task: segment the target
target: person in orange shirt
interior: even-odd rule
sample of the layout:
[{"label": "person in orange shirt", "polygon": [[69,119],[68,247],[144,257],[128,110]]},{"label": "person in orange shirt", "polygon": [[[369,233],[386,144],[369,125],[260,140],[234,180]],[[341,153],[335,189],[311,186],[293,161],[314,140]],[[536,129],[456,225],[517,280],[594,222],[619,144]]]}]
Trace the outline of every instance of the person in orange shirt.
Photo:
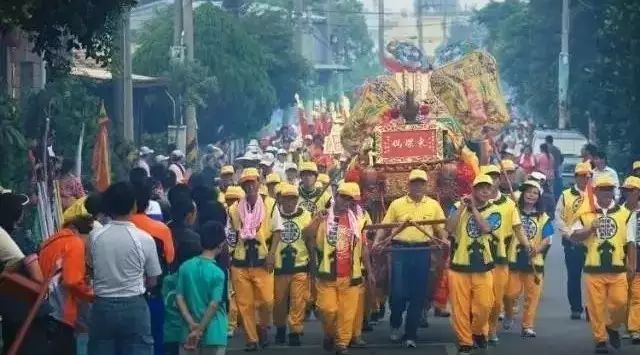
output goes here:
[{"label": "person in orange shirt", "polygon": [[88,274],[86,270],[85,247],[84,237],[91,231],[94,219],[88,215],[80,215],[67,222],[62,229],[44,242],[39,255],[39,259],[43,274],[47,278],[51,277],[48,301],[52,309],[51,316],[53,320],[51,330],[53,334],[50,346],[52,354],[76,354],[76,348],[75,331],[79,305],[83,302],[91,302],[94,297],[93,291],[88,282]]},{"label": "person in orange shirt", "polygon": [[[174,261],[175,253],[173,239],[171,231],[168,226],[151,218],[145,213],[147,209],[151,197],[152,187],[150,180],[132,182],[135,195],[137,212],[130,217],[130,221],[139,229],[151,235],[155,241],[158,254],[158,258],[164,275],[168,272],[168,267]],[[161,292],[162,288],[162,274],[157,285],[151,289],[147,290],[147,297],[151,318],[152,333],[154,340],[154,350],[156,355],[160,355],[164,354],[163,326],[164,322],[164,304]]]}]

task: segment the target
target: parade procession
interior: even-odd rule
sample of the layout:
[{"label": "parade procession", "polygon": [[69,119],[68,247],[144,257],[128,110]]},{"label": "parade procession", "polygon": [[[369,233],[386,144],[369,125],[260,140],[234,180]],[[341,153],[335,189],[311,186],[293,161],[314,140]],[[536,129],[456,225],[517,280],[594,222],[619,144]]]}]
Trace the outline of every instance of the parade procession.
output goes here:
[{"label": "parade procession", "polygon": [[[381,50],[381,71],[360,81],[353,92],[296,91],[288,87],[286,109],[260,129],[239,119],[233,135],[227,126],[195,118],[222,112],[194,102],[232,102],[234,110],[252,110],[258,101],[244,104],[230,91],[240,88],[254,95],[264,69],[252,71],[254,83],[239,80],[225,87],[224,79],[234,65],[249,71],[277,57],[217,60],[210,85],[216,89],[201,96],[191,81],[210,74],[200,67],[175,69],[193,56],[194,29],[182,24],[171,51],[172,67],[164,72],[159,96],[142,97],[156,89],[152,77],[128,74],[133,86],[103,86],[118,74],[95,82],[79,96],[72,95],[73,85],[64,86],[65,94],[38,97],[47,103],[43,119],[26,120],[22,125],[38,132],[32,140],[19,139],[4,118],[16,111],[0,102],[0,170],[21,167],[10,179],[0,171],[0,341],[3,355],[122,355],[327,354],[529,355],[640,354],[640,161],[635,142],[613,145],[599,137],[629,134],[636,116],[625,126],[597,126],[608,133],[592,134],[602,108],[594,104],[587,113],[589,134],[567,129],[549,129],[511,98],[537,94],[505,87],[501,73],[513,74],[515,64],[500,60],[509,49],[498,45],[463,50],[445,61],[427,59],[423,47],[402,39],[388,40]],[[144,131],[156,123],[130,122],[133,141],[124,143],[115,131],[128,122],[109,119],[123,100],[100,98],[98,118],[73,123],[72,134],[62,133],[56,110],[81,101],[83,95],[101,94],[130,88],[140,101],[129,114],[133,117],[154,104],[154,116],[165,110],[157,97],[172,101],[173,120],[155,141]],[[267,7],[213,5],[206,3],[194,22],[216,21],[216,32],[198,35],[242,37],[236,26],[263,26],[240,17],[273,10]],[[343,26],[301,7],[287,14],[299,26]],[[219,44],[219,48],[195,48],[212,56],[261,46],[271,32],[258,40]],[[0,54],[8,59],[17,54],[4,27],[5,5],[0,10]],[[527,1],[481,2],[492,10],[502,6],[530,6]],[[345,77],[337,65],[311,81],[339,74],[341,86]],[[60,146],[80,137],[74,156]],[[362,4],[354,10],[339,7],[326,13],[361,13]],[[103,11],[94,0],[88,2],[86,14]],[[146,39],[137,50],[147,54],[155,39]],[[78,36],[71,25],[54,37]],[[609,162],[619,155],[633,158],[615,166]],[[69,121],[88,114],[76,108]],[[105,49],[89,46],[87,57]],[[16,69],[10,64],[0,77]]]}]

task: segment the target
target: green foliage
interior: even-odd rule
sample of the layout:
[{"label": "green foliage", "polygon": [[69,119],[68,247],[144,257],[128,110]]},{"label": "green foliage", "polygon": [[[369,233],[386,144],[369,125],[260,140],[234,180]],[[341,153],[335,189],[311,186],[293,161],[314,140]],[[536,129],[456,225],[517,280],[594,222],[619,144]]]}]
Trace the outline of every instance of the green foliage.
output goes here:
[{"label": "green foliage", "polygon": [[85,126],[83,148],[82,165],[83,175],[90,175],[91,158],[99,111],[99,98],[92,93],[89,84],[70,76],[58,78],[50,83],[42,90],[29,97],[24,107],[23,119],[27,136],[31,139],[40,140],[44,133],[46,116],[50,118],[50,130],[55,133],[55,142],[54,147],[57,155],[61,155],[68,159],[75,159],[80,132],[83,122]]},{"label": "green foliage", "polygon": [[22,133],[17,103],[12,99],[2,94],[0,97],[0,168],[0,186],[7,188],[16,188],[24,178],[26,163],[26,149],[25,139]]},{"label": "green foliage", "polygon": [[117,28],[116,23],[123,10],[136,4],[136,0],[113,0],[109,1],[93,0],[1,0],[0,5],[0,29],[4,32],[17,28],[21,29],[29,34],[34,45],[34,52],[42,53],[50,65],[67,66],[69,58],[65,54],[72,48],[84,48],[88,56],[95,58],[102,62],[106,62],[111,56],[112,33]]}]

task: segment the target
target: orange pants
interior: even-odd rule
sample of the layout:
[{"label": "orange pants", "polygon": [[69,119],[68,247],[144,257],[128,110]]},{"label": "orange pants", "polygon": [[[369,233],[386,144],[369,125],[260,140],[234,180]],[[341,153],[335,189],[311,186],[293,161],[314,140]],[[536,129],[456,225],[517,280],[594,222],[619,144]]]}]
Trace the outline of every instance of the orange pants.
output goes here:
[{"label": "orange pants", "polygon": [[337,278],[336,281],[318,280],[316,284],[317,292],[317,304],[326,337],[334,339],[336,347],[347,347],[352,339],[353,333],[354,321],[357,311],[357,305],[362,286],[351,286],[351,280],[348,276],[343,278]]},{"label": "orange pants", "polygon": [[309,280],[307,272],[285,275],[275,275],[275,297],[273,313],[274,321],[275,326],[280,327],[289,326],[290,333],[302,333],[305,315],[305,311],[309,294]]},{"label": "orange pants", "polygon": [[629,304],[628,319],[628,326],[629,332],[640,332],[640,274],[636,274],[630,285],[631,295]]},{"label": "orange pants", "polygon": [[365,313],[365,309],[367,304],[367,292],[365,287],[359,285],[360,289],[359,291],[356,312],[354,319],[352,333],[352,338],[355,339],[359,338],[361,336]]},{"label": "orange pants", "polygon": [[[271,323],[274,298],[274,280],[273,273],[268,272],[264,267],[234,267],[231,268],[231,277],[236,296],[237,305],[247,342],[252,343],[258,342],[257,326],[264,328],[268,327]],[[259,316],[256,321],[256,314]]]},{"label": "orange pants", "polygon": [[499,315],[503,310],[505,293],[509,282],[509,270],[508,265],[496,265],[494,269],[491,271],[493,275],[493,291],[494,297],[492,311],[491,309],[489,320],[489,334],[495,335],[497,331],[497,326]]},{"label": "orange pants", "polygon": [[505,302],[504,306],[506,317],[512,319],[514,315],[514,306],[516,301],[524,290],[524,298],[522,322],[522,329],[528,328],[533,329],[535,326],[535,321],[536,313],[543,287],[543,281],[540,275],[540,283],[536,284],[534,280],[535,278],[534,273],[517,271],[510,271],[509,282],[505,296]]},{"label": "orange pants", "polygon": [[481,335],[488,336],[489,328],[488,320],[494,300],[493,291],[493,275],[491,272],[473,273],[465,273],[449,270],[449,299],[451,306],[451,318],[452,326],[458,340],[459,346],[473,346],[473,335]]},{"label": "orange pants", "polygon": [[589,312],[591,328],[595,342],[606,342],[608,339],[606,328],[617,329],[625,323],[628,292],[628,284],[626,273],[608,273],[604,274],[589,273],[585,273],[585,282],[587,297],[587,305]]}]

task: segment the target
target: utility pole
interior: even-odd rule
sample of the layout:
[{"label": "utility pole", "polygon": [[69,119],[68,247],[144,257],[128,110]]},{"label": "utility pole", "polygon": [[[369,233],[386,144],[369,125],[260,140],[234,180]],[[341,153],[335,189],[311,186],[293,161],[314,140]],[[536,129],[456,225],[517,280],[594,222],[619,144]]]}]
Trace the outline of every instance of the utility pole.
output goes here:
[{"label": "utility pole", "polygon": [[130,9],[127,9],[123,16],[123,32],[122,30],[123,46],[122,50],[123,58],[123,103],[124,137],[127,142],[134,142],[133,104],[132,64],[131,49],[130,16]]},{"label": "utility pole", "polygon": [[[186,152],[187,164],[192,167],[198,160],[197,122],[196,115],[196,106],[192,103],[187,103],[185,108],[186,138]],[[194,60],[194,39],[193,16],[193,5],[192,0],[183,0],[183,26],[185,53],[185,62],[189,66]]]},{"label": "utility pole", "polygon": [[384,0],[378,0],[378,47],[380,64],[384,67],[385,57],[385,35],[384,12]]},{"label": "utility pole", "polygon": [[448,12],[447,11],[448,4],[444,2],[446,1],[444,0],[440,1],[441,5],[441,9],[443,18],[442,23],[443,43],[446,43],[448,38],[447,31]]},{"label": "utility pole", "polygon": [[418,44],[418,48],[419,48],[421,53],[424,55],[424,50],[423,27],[423,1],[421,0],[416,0],[416,22],[417,28]]},{"label": "utility pole", "polygon": [[568,96],[569,80],[569,42],[570,20],[570,15],[569,11],[570,5],[570,0],[563,0],[562,7],[562,26],[561,49],[559,57],[558,80],[558,95],[559,113],[558,128],[565,129],[570,123]]},{"label": "utility pole", "polygon": [[303,13],[304,9],[303,4],[303,0],[294,0],[294,13],[296,24],[297,30],[295,34],[295,40],[296,50],[301,56],[303,53],[303,32],[304,28],[303,19]]}]

